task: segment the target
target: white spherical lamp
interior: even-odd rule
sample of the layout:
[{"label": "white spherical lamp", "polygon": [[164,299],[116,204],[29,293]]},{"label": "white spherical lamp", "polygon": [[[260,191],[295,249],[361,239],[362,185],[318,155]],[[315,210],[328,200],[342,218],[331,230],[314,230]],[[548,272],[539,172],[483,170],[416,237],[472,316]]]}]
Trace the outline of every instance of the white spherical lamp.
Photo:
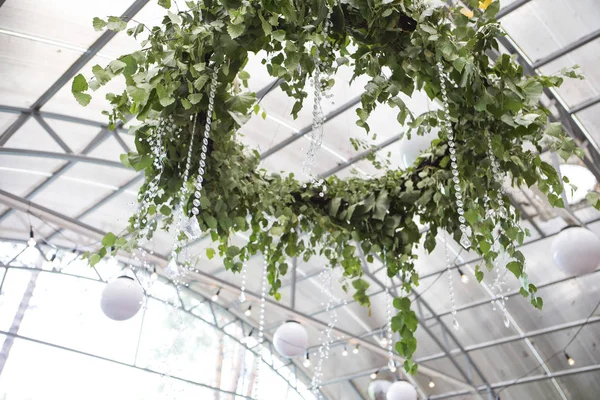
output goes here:
[{"label": "white spherical lamp", "polygon": [[136,315],[142,306],[144,295],[142,287],[133,279],[127,276],[122,276],[107,284],[102,293],[101,300],[101,308],[106,316],[113,320],[122,321],[129,319]]},{"label": "white spherical lamp", "polygon": [[398,381],[393,383],[387,391],[386,400],[417,400],[417,393],[414,387],[409,383],[405,381]]},{"label": "white spherical lamp", "polygon": [[590,273],[600,266],[600,239],[596,234],[585,228],[581,227],[568,227],[559,233],[553,241],[551,246],[553,257],[555,262],[562,271],[570,275],[581,275]]},{"label": "white spherical lamp", "polygon": [[273,343],[275,348],[280,355],[287,358],[292,358],[305,354],[308,346],[308,335],[306,329],[299,323],[295,321],[288,321],[277,329],[273,337]]},{"label": "white spherical lamp", "polygon": [[367,393],[370,400],[386,400],[386,395],[389,389],[392,385],[392,382],[385,380],[375,380],[370,382],[367,389]]}]

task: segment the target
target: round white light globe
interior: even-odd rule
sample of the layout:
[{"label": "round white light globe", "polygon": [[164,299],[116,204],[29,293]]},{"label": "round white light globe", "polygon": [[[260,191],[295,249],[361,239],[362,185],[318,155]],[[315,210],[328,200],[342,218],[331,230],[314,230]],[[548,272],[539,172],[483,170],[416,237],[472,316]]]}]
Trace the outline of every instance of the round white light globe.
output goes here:
[{"label": "round white light globe", "polygon": [[386,400],[386,394],[391,386],[392,386],[392,382],[385,380],[375,380],[370,382],[367,389],[367,393],[370,400]]},{"label": "round white light globe", "polygon": [[126,276],[122,276],[107,284],[102,293],[101,302],[101,308],[105,315],[111,319],[118,321],[123,321],[131,318],[136,315],[142,306],[144,295],[142,287],[132,278]]},{"label": "round white light globe", "polygon": [[415,389],[411,384],[406,381],[397,381],[392,384],[387,392],[386,400],[417,400],[417,393]]},{"label": "round white light globe", "polygon": [[600,239],[596,234],[585,228],[581,227],[569,227],[560,232],[555,238],[552,243],[551,249],[555,262],[562,271],[570,275],[580,275],[593,272],[600,264]]},{"label": "round white light globe", "polygon": [[280,326],[276,331],[273,337],[273,343],[275,348],[280,355],[284,357],[291,358],[305,354],[308,346],[308,335],[306,330],[300,323],[293,321],[288,321]]}]

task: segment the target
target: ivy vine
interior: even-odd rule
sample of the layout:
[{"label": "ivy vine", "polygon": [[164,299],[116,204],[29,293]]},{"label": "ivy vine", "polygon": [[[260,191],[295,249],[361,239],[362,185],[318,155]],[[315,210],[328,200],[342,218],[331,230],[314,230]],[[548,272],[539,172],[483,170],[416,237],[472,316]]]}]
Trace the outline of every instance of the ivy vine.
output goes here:
[{"label": "ivy vine", "polygon": [[[537,185],[553,206],[562,206],[562,184],[556,171],[539,157],[543,146],[558,152],[564,159],[580,151],[558,124],[548,124],[549,111],[539,103],[544,88],[560,86],[563,77],[529,76],[505,53],[493,60],[487,55],[498,52],[497,38],[502,32],[495,18],[500,1],[469,1],[469,9],[449,8],[441,2],[408,0],[225,0],[187,1],[188,11],[172,11],[171,0],[157,1],[168,11],[160,26],[150,27],[112,17],[93,20],[95,30],[125,31],[141,41],[141,50],[121,57],[104,67],[94,65],[90,79],[78,74],[71,89],[78,103],[88,105],[92,92],[120,74],[127,85],[122,93],[107,95],[113,109],[105,112],[112,128],[132,115],[136,118],[135,135],[136,151],[122,156],[123,163],[144,172],[148,183],[157,175],[149,143],[160,117],[172,117],[183,132],[162,138],[167,155],[159,182],[160,193],[148,211],[147,223],[169,227],[182,185],[193,185],[181,179],[195,115],[202,126],[206,118],[209,75],[218,68],[218,82],[207,167],[198,221],[202,230],[210,234],[227,269],[239,273],[245,260],[267,247],[270,294],[280,299],[281,277],[287,273],[290,256],[308,260],[315,255],[325,256],[332,266],[340,266],[354,289],[354,299],[368,307],[369,303],[360,252],[370,264],[376,256],[383,259],[389,277],[401,277],[403,293],[408,294],[420,283],[414,265],[416,247],[434,250],[437,233],[445,229],[458,240],[460,234],[454,201],[446,131],[440,129],[443,109],[413,116],[401,98],[422,90],[433,100],[441,100],[441,83],[436,64],[442,62],[445,72],[459,87],[449,93],[449,110],[455,138],[467,221],[472,230],[473,247],[485,260],[475,271],[479,282],[498,256],[492,245],[498,241],[511,260],[507,267],[522,283],[521,293],[541,310],[543,304],[536,287],[528,282],[523,254],[516,248],[529,233],[520,227],[518,211],[511,210],[505,218],[487,217],[482,199],[488,193],[492,210],[496,208],[500,184],[494,180],[487,154],[487,135],[491,135],[493,152],[514,187]],[[304,91],[318,55],[330,77],[341,66],[351,66],[355,76],[369,76],[355,122],[370,135],[369,116],[382,103],[397,109],[397,123],[408,128],[408,135],[420,135],[435,129],[440,131],[430,148],[407,170],[385,170],[379,178],[367,179],[329,177],[324,197],[319,187],[259,169],[259,156],[234,139],[236,132],[254,112],[260,112],[254,93],[245,91],[250,75],[244,69],[250,54],[264,51],[263,64],[270,75],[282,80],[281,89],[295,101],[292,113],[295,118],[308,94]],[[397,312],[391,327],[401,336],[395,350],[406,359],[405,370],[415,374],[417,366],[411,361],[417,345],[414,333],[419,324],[407,295],[393,301]],[[110,233],[103,242],[103,247],[89,258],[92,264],[115,248],[133,250],[138,244]],[[230,245],[230,238],[237,232],[249,234],[249,242],[241,247]],[[320,31],[330,8],[332,27],[326,38]],[[315,51],[327,40],[334,51]],[[200,159],[195,153],[191,168],[196,171]],[[200,133],[195,135],[194,147],[203,139]],[[563,71],[566,76],[577,77],[574,71]],[[425,233],[420,232],[418,223],[429,228]],[[191,198],[182,206],[191,211]],[[213,258],[215,250],[208,248],[206,255]]]}]

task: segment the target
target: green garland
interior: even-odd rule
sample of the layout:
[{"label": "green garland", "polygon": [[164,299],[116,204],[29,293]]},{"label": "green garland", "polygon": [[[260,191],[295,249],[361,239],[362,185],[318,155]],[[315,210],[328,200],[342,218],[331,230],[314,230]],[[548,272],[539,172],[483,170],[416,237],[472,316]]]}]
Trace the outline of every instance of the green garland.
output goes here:
[{"label": "green garland", "polygon": [[[332,75],[340,65],[352,65],[356,76],[369,76],[355,122],[369,133],[368,117],[379,103],[398,108],[398,123],[410,127],[410,134],[423,134],[441,125],[442,110],[413,117],[399,95],[422,90],[432,99],[441,99],[437,61],[460,87],[448,94],[465,203],[465,216],[472,230],[473,249],[483,256],[484,263],[475,270],[480,282],[485,268],[491,269],[498,254],[491,249],[497,239],[512,260],[506,267],[522,282],[521,293],[540,309],[543,304],[524,271],[524,257],[516,247],[528,233],[519,227],[519,216],[513,209],[505,219],[486,218],[482,198],[489,193],[491,209],[497,209],[496,196],[501,186],[494,180],[487,155],[487,134],[492,136],[493,152],[514,185],[538,185],[553,206],[562,206],[562,184],[556,171],[539,157],[543,143],[566,158],[579,151],[557,123],[548,125],[549,112],[538,104],[543,88],[561,85],[562,77],[527,77],[507,54],[492,62],[487,54],[496,50],[500,29],[494,18],[500,2],[488,2],[479,9],[477,1],[469,1],[475,15],[417,0],[343,0],[339,2],[319,0],[211,0],[200,2],[187,1],[190,11],[168,12],[161,26],[151,28],[138,24],[126,30],[129,35],[143,37],[141,50],[119,58],[105,68],[94,65],[89,82],[81,74],[74,79],[72,93],[83,106],[90,102],[89,89],[95,90],[117,75],[125,77],[125,92],[107,95],[114,109],[107,113],[112,128],[132,114],[142,123],[134,129],[137,152],[122,156],[123,162],[145,172],[148,183],[157,175],[147,139],[156,134],[155,123],[160,117],[172,117],[183,133],[163,140],[167,155],[159,182],[160,194],[149,209],[148,222],[160,213],[164,226],[169,226],[182,184],[181,177],[189,144],[193,115],[204,125],[208,100],[209,75],[218,67],[218,84],[199,223],[203,231],[210,232],[227,269],[239,272],[243,262],[267,246],[270,292],[277,300],[289,257],[301,257],[306,261],[316,254],[324,255],[333,266],[341,266],[354,287],[356,301],[368,306],[367,282],[362,279],[361,250],[372,263],[375,256],[385,258],[388,276],[400,276],[406,294],[419,284],[414,249],[421,244],[430,252],[435,248],[437,232],[445,230],[460,238],[449,165],[447,132],[441,131],[429,150],[407,171],[387,170],[379,179],[328,178],[326,196],[320,196],[318,186],[301,184],[292,176],[281,176],[258,169],[259,154],[250,154],[235,138],[235,133],[253,112],[260,112],[254,93],[241,92],[250,77],[243,69],[250,53],[266,50],[268,57],[263,61],[269,74],[284,81],[280,87],[296,101],[292,113],[295,117],[304,104],[306,79],[312,75],[316,53]],[[416,348],[414,333],[419,323],[407,296],[393,301],[398,311],[391,326],[401,337],[395,348],[406,359],[405,370],[417,372],[411,358]],[[90,263],[96,263],[113,248],[133,250],[138,244],[109,234],[98,252],[90,256]],[[128,24],[115,16],[106,20],[94,19],[95,29],[125,30]],[[250,231],[248,243],[242,247],[229,245],[231,234]],[[326,38],[319,32],[331,7],[332,30]],[[315,52],[326,39],[335,51]],[[423,239],[416,221],[429,227]],[[498,239],[491,234],[499,224],[503,228]],[[159,0],[159,4],[170,10],[171,0]],[[198,169],[198,153],[192,161],[192,170]],[[212,259],[215,250],[208,248],[207,256]],[[183,207],[191,210],[191,198]],[[203,138],[197,134],[194,146]]]}]

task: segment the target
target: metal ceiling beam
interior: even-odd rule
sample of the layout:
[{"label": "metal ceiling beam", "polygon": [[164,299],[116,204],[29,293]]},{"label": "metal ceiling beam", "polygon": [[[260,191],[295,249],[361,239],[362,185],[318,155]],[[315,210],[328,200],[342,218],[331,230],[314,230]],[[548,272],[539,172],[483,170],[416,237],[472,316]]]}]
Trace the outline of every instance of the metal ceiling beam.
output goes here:
[{"label": "metal ceiling beam", "polygon": [[70,148],[54,130],[48,125],[46,121],[45,121],[37,114],[33,114],[33,117],[42,127],[52,138],[66,153],[73,153],[73,152]]},{"label": "metal ceiling beam", "polygon": [[[94,58],[99,51],[115,36],[117,32],[107,30],[91,45],[89,49],[76,60],[61,76],[56,82],[34,102],[30,108],[30,112],[38,111],[68,82],[90,61]],[[0,136],[0,146],[4,146],[5,144],[15,132],[25,124],[31,115],[31,113],[25,113],[20,115],[18,119]],[[136,0],[121,16],[122,19],[129,20],[135,16],[150,0]]]},{"label": "metal ceiling beam", "polygon": [[532,0],[517,0],[510,4],[501,8],[497,14],[496,17],[498,19],[502,18],[507,15],[520,8],[531,1]]},{"label": "metal ceiling beam", "polygon": [[538,60],[533,63],[533,68],[537,69],[577,49],[587,44],[596,39],[600,38],[600,29],[598,29],[580,38],[566,46],[558,50],[543,58]]},{"label": "metal ceiling beam", "polygon": [[[574,280],[582,276],[570,276],[536,285],[538,290],[554,285],[569,281]],[[489,305],[490,301],[489,298],[478,301],[473,302],[456,308],[457,311],[462,311],[474,308],[485,305]],[[516,290],[504,293],[504,296],[509,298],[515,296],[520,295],[520,291]],[[437,315],[442,316],[450,315],[452,311],[446,311]],[[424,319],[427,321],[433,319],[431,316]],[[598,269],[590,274],[594,274],[600,271],[600,269]],[[471,263],[466,263],[465,266],[467,266]]]},{"label": "metal ceiling beam", "polygon": [[[30,109],[18,107],[3,105],[0,104],[0,112],[8,113],[13,114],[28,114],[29,116],[33,116],[38,115],[46,119],[50,119],[79,124],[89,126],[108,129],[108,125],[105,123],[63,114],[51,112],[41,111],[34,111]],[[120,128],[118,131],[127,133],[127,129]]]},{"label": "metal ceiling beam", "polygon": [[[46,221],[51,222],[61,227],[96,240],[101,240],[105,232],[75,219],[64,215],[4,191],[0,190],[0,203],[27,213],[28,212]],[[275,310],[292,317],[296,320],[313,326],[319,329],[327,329],[327,323],[295,310],[271,299],[266,299],[267,303]],[[197,277],[199,282],[219,287],[223,290],[236,295],[240,293],[240,287],[226,280],[220,279],[202,271],[192,274]],[[339,328],[335,328],[334,333],[354,341],[362,347],[380,355],[387,356],[387,350]],[[439,378],[457,386],[471,388],[467,383],[432,368],[421,366],[420,370],[429,376]],[[168,257],[149,253],[148,260],[164,267],[168,261]],[[246,290],[246,296],[249,300],[260,301],[261,296],[253,292]],[[394,359],[402,364],[405,359],[395,354]]]},{"label": "metal ceiling beam", "polygon": [[[510,380],[492,384],[493,389],[502,389],[510,386],[521,385],[545,380],[570,376],[586,373],[597,371],[600,371],[600,364],[587,366],[554,372],[550,375],[540,375],[523,378],[519,380]],[[431,400],[445,399],[470,394],[465,390],[458,391],[441,394],[433,395],[428,398]],[[482,391],[487,390],[485,386],[478,387],[478,391]]]},{"label": "metal ceiling beam", "polygon": [[0,150],[0,154],[18,156],[23,156],[44,158],[55,159],[65,161],[88,163],[98,165],[121,169],[130,170],[130,169],[121,163],[104,159],[89,157],[84,155],[68,153],[59,153],[42,151],[29,149],[9,148],[2,147]]},{"label": "metal ceiling beam", "polygon": [[[530,338],[544,335],[570,329],[576,328],[581,326],[594,324],[600,322],[600,316],[596,316],[591,318],[555,325],[541,329],[528,332],[523,335],[515,335],[477,344],[463,347],[463,349],[453,349],[449,352],[452,354],[460,354],[461,351],[469,352],[488,348],[506,344],[522,340],[526,338]],[[440,359],[446,356],[444,353],[439,353],[419,358],[415,360],[416,363],[420,363]]]},{"label": "metal ceiling beam", "polygon": [[587,109],[599,103],[600,103],[600,95],[599,95],[595,97],[594,97],[579,104],[571,108],[571,110],[569,111],[571,115]]}]

